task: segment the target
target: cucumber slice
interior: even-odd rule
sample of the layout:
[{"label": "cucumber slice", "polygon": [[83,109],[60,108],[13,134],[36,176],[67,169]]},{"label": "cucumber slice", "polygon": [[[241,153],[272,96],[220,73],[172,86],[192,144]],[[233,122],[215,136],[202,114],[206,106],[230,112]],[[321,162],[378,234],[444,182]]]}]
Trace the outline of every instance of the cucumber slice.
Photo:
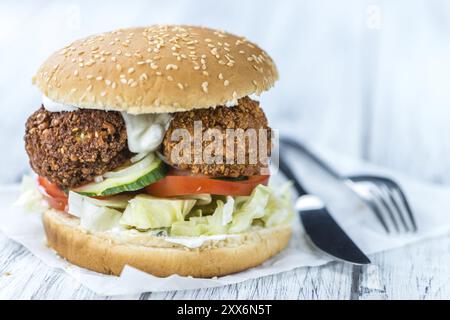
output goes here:
[{"label": "cucumber slice", "polygon": [[139,190],[165,177],[167,170],[167,168],[161,160],[152,153],[141,160],[140,161],[130,166],[114,172],[109,173],[107,178],[101,182],[97,183],[92,183],[78,188],[73,191],[83,195],[92,197],[99,196],[107,196],[129,191],[134,191]]}]

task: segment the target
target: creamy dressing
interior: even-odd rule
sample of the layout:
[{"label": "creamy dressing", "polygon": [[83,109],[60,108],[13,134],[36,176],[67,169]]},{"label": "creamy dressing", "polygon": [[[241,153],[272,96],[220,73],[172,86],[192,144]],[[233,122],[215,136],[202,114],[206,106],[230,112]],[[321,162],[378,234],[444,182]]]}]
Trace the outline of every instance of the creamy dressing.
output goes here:
[{"label": "creamy dressing", "polygon": [[117,236],[124,235],[139,236],[148,235],[153,236],[170,243],[181,245],[188,248],[193,249],[200,248],[204,244],[209,241],[219,241],[232,238],[237,238],[241,235],[233,234],[226,234],[206,236],[188,237],[180,237],[168,236],[166,231],[163,236],[157,235],[162,231],[158,230],[140,231],[133,229],[127,229],[122,226],[117,226],[107,231],[107,233]]},{"label": "creamy dressing", "polygon": [[222,235],[203,236],[193,237],[164,237],[163,239],[167,242],[178,244],[193,249],[201,247],[205,242],[210,241],[217,241],[224,240],[230,238],[236,238],[240,236],[236,235],[229,235],[226,234]]},{"label": "creamy dressing", "polygon": [[[153,114],[132,115],[122,111],[122,115],[125,122],[128,138],[128,147],[131,152],[136,153],[142,153],[146,154],[157,150],[163,141],[164,135],[171,121],[171,117],[169,113]],[[43,95],[42,102],[45,109],[50,112],[71,112],[79,110],[77,107],[63,104],[54,101]]]},{"label": "creamy dressing", "polygon": [[48,98],[47,96],[43,95],[42,102],[43,105],[46,110],[50,112],[71,112],[76,111],[79,109],[76,107],[63,104],[56,102]]},{"label": "creamy dressing", "polygon": [[128,146],[130,151],[134,153],[147,153],[156,151],[162,142],[166,131],[171,120],[171,116],[167,113],[157,114],[151,114],[133,115],[122,112],[123,117],[126,125],[128,140]]}]

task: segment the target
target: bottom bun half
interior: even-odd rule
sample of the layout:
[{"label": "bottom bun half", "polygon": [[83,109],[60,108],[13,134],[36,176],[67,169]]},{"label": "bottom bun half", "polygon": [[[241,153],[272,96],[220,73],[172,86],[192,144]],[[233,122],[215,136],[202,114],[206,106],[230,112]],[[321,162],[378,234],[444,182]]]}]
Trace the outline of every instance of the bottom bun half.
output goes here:
[{"label": "bottom bun half", "polygon": [[105,274],[120,275],[125,265],[131,266],[148,273],[161,277],[177,274],[182,276],[207,277],[222,276],[238,272],[259,265],[285,248],[291,236],[291,226],[286,226],[260,229],[242,234],[235,237],[219,240],[209,240],[200,247],[195,249],[190,249],[181,245],[167,242],[164,238],[148,235],[141,235],[137,232],[133,233],[126,232],[119,233],[97,232],[91,233],[80,227],[78,218],[59,211],[49,210],[42,216],[48,243],[58,254],[72,263],[81,267]]}]

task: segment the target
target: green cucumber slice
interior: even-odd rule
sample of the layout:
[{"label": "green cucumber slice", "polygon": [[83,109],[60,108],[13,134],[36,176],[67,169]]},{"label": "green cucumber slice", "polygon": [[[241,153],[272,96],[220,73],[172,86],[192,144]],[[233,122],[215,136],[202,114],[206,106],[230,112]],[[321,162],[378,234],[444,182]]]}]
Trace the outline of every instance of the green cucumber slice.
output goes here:
[{"label": "green cucumber slice", "polygon": [[99,196],[107,196],[129,191],[134,191],[142,189],[151,184],[165,177],[167,170],[166,165],[157,157],[152,153],[140,160],[140,161],[130,166],[117,171],[106,174],[107,178],[101,182],[97,183],[92,183],[78,188],[73,191],[83,195],[92,197]]}]

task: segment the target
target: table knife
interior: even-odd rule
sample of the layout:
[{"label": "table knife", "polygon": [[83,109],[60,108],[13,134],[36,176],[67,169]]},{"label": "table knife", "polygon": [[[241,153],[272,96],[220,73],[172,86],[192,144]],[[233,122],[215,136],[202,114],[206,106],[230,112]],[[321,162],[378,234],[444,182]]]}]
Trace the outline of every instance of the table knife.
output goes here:
[{"label": "table knife", "polygon": [[279,170],[291,181],[299,196],[295,204],[295,208],[299,212],[300,218],[306,233],[309,238],[314,245],[316,247],[327,254],[343,261],[358,265],[367,264],[371,263],[369,259],[358,247],[337,223],[330,214],[328,210],[320,198],[314,195],[308,194],[285,161],[280,156],[279,163]]}]

